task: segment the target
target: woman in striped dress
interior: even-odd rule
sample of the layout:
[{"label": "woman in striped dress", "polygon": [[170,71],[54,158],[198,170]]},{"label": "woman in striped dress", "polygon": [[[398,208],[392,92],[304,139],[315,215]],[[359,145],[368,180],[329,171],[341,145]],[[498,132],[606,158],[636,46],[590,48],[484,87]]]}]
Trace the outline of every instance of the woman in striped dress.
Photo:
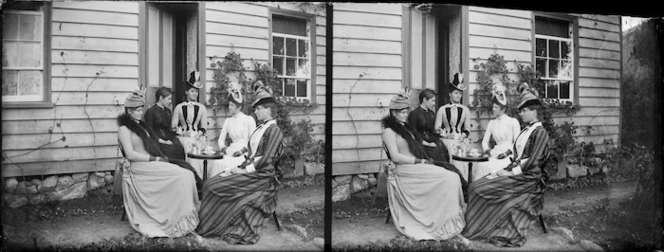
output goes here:
[{"label": "woman in striped dress", "polygon": [[548,154],[548,147],[549,135],[537,118],[542,108],[536,92],[529,90],[526,83],[521,94],[519,107],[519,115],[527,125],[520,133],[513,146],[515,160],[505,168],[478,180],[471,185],[469,191],[470,196],[466,216],[466,226],[462,234],[470,239],[484,239],[497,246],[506,247],[521,247],[526,241],[526,235],[531,224],[535,221],[542,210],[542,201],[544,189],[543,172],[543,164]]},{"label": "woman in striped dress", "polygon": [[273,163],[281,152],[283,135],[272,116],[276,111],[276,102],[267,89],[260,88],[256,93],[256,99],[252,105],[257,119],[261,123],[251,135],[248,145],[249,152],[247,160],[239,166],[231,169],[231,176],[216,176],[209,179],[203,184],[203,197],[199,213],[200,223],[196,231],[200,236],[219,237],[230,244],[254,244],[259,240],[263,223],[271,214],[275,210],[277,202],[278,181],[277,177],[280,173]]}]

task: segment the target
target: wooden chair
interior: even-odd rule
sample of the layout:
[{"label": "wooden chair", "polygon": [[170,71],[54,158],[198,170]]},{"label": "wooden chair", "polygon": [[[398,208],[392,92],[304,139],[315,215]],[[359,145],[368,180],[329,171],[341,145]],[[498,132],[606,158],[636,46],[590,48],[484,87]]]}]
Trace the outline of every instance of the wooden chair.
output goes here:
[{"label": "wooden chair", "polygon": [[[275,178],[277,179],[278,185],[277,184],[278,188],[282,185],[281,184],[278,179],[280,178],[276,178],[277,174],[276,175],[279,165],[280,165],[281,157],[283,153],[283,144],[280,144],[274,157],[276,161],[273,161],[273,165],[275,170]],[[281,231],[281,227],[276,211],[276,206],[275,209],[272,213],[273,218],[276,226],[279,231]]]},{"label": "wooden chair", "polygon": [[[122,146],[118,141],[119,152],[123,155],[122,156],[123,160],[118,164],[120,165],[119,169],[116,169],[115,178],[115,183],[119,182],[118,181],[122,182],[122,178],[125,166],[125,165],[129,165],[129,161],[126,157],[126,155]],[[120,184],[120,194],[122,194],[123,200],[122,206],[123,210],[123,212],[121,217],[121,221],[125,221],[124,220],[127,214],[126,213],[126,209],[124,206],[124,195],[122,192],[122,187]],[[119,187],[116,183],[114,186],[114,191]]]},{"label": "wooden chair", "polygon": [[[379,179],[379,184],[378,182],[376,196],[377,198],[380,191],[379,187],[384,184],[385,188],[383,189],[386,190],[387,184],[387,177],[389,177],[389,171],[388,167],[389,165],[385,164],[387,165],[383,165],[383,173],[384,179],[383,179]],[[383,148],[389,161],[392,162],[391,160],[391,156],[385,144],[383,142]],[[389,202],[388,205],[388,213],[386,218],[385,223],[388,224],[391,218],[391,212],[389,206]],[[386,182],[382,183],[383,180]]]}]

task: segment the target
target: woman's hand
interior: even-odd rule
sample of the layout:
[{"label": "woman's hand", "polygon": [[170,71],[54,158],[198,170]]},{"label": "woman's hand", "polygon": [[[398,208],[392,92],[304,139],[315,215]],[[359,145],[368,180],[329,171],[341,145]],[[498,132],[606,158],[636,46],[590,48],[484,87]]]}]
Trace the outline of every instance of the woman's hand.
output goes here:
[{"label": "woman's hand", "polygon": [[244,169],[236,167],[235,167],[230,170],[231,175],[232,174],[239,174],[246,173],[248,172]]},{"label": "woman's hand", "polygon": [[510,176],[514,174],[512,172],[501,169],[502,170],[498,170],[496,173],[497,176]]}]

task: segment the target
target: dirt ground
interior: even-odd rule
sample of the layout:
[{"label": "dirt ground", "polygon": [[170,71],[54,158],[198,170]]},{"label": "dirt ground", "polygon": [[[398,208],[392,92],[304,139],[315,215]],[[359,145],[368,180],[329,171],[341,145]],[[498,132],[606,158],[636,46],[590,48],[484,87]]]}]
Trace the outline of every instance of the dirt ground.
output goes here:
[{"label": "dirt ground", "polygon": [[179,238],[145,238],[132,229],[127,220],[121,221],[122,209],[122,200],[120,196],[113,196],[97,192],[80,199],[42,204],[34,206],[27,205],[14,209],[2,207],[2,237],[3,243],[1,251],[16,250],[67,250],[90,251],[140,250],[197,251],[235,250],[255,251],[260,250],[321,250],[323,245],[323,215],[324,190],[322,185],[308,185],[292,188],[280,189],[277,210],[282,228],[280,232],[271,218],[264,223],[261,238],[256,245],[231,245],[214,238],[202,238],[191,235]]},{"label": "dirt ground", "polygon": [[526,244],[519,248],[499,248],[481,241],[472,241],[470,247],[464,247],[460,244],[447,241],[411,241],[396,231],[392,222],[386,225],[387,209],[387,202],[384,198],[375,201],[369,192],[347,201],[334,204],[332,245],[337,250],[423,250],[520,251],[577,251],[598,250],[620,251],[634,249],[652,251],[657,248],[661,249],[662,235],[662,226],[653,225],[652,218],[653,214],[637,207],[632,198],[637,184],[633,181],[629,181],[600,186],[567,190],[551,191],[545,193],[543,214],[548,227],[548,233],[544,233],[538,222],[531,226]]}]

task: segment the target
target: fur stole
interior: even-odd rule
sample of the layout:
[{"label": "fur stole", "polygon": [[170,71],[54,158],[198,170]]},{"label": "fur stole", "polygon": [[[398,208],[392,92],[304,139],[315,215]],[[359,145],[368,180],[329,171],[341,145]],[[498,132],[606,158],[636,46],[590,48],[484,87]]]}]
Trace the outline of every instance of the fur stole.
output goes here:
[{"label": "fur stole", "polygon": [[152,136],[156,136],[154,132],[150,132],[151,130],[145,125],[143,121],[139,121],[137,122],[131,118],[131,116],[125,113],[123,113],[117,117],[118,126],[125,126],[131,131],[140,137],[144,145],[146,151],[151,155],[157,157],[166,157],[161,151],[158,144]]},{"label": "fur stole", "polygon": [[427,155],[422,144],[422,140],[412,133],[413,131],[408,124],[405,123],[403,124],[397,121],[392,115],[388,115],[381,120],[383,128],[387,128],[391,129],[400,136],[405,139],[408,145],[410,151],[416,158],[423,159],[428,159]]}]

